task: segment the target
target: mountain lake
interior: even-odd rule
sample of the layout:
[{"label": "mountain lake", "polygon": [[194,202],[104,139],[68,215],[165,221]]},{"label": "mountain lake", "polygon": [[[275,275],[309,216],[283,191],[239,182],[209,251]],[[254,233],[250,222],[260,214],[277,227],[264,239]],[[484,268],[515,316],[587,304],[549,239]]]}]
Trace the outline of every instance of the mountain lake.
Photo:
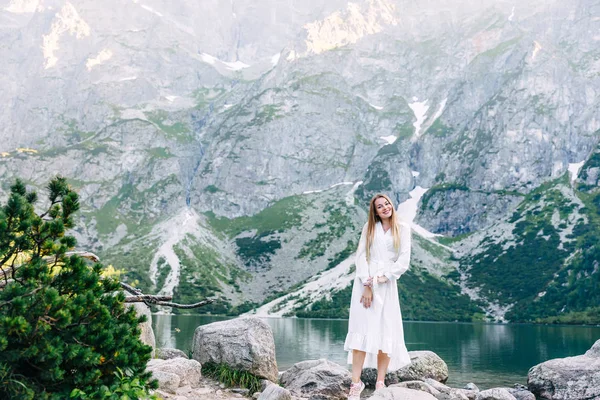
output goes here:
[{"label": "mountain lake", "polygon": [[[533,366],[549,359],[580,355],[586,352],[600,336],[600,326],[541,325],[529,324],[501,324],[404,321],[406,345],[409,351],[430,350],[436,353],[447,363],[449,371],[448,385],[459,388],[472,381],[481,389],[504,386],[512,387],[516,383],[527,384],[527,371]],[[324,358],[345,366],[347,354],[343,349],[348,324],[347,320],[333,319],[264,318],[273,330],[276,348],[276,354],[279,370],[283,371],[300,361]],[[153,324],[157,347],[170,347],[182,350],[187,354],[191,353],[194,331],[198,326],[230,318],[204,315],[175,315],[153,314]]]}]

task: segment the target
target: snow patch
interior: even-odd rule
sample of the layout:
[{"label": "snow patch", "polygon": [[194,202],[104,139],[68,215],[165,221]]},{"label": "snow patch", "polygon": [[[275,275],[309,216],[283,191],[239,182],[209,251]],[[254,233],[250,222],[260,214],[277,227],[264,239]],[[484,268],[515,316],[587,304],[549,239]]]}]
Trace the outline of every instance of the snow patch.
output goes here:
[{"label": "snow patch", "polygon": [[355,183],[353,182],[342,182],[331,185],[329,188],[325,189],[319,189],[307,191],[302,192],[302,194],[309,194],[316,193],[320,193],[324,191],[338,186],[345,185],[352,185]]},{"label": "snow patch", "polygon": [[25,13],[32,13],[37,10],[41,0],[13,0],[3,9],[9,12],[18,14]]},{"label": "snow patch", "polygon": [[404,221],[410,223],[411,227],[416,233],[438,246],[440,246],[452,252],[453,252],[453,249],[447,246],[443,245],[432,239],[437,236],[441,236],[442,235],[435,234],[414,222],[418,209],[418,204],[423,195],[427,192],[428,189],[417,186],[409,194],[410,198],[398,205],[397,209],[398,217]]},{"label": "snow patch", "polygon": [[103,49],[95,58],[88,58],[86,65],[87,70],[90,71],[93,67],[102,63],[112,58],[113,54],[111,50],[107,49]]},{"label": "snow patch", "polygon": [[513,21],[513,20],[515,13],[514,14],[515,10],[515,6],[513,6],[511,12],[511,13],[508,18],[508,21]]},{"label": "snow patch", "polygon": [[135,76],[131,76],[127,77],[121,78],[118,80],[119,82],[124,81],[135,80],[139,77]]},{"label": "snow patch", "polygon": [[538,53],[542,48],[542,46],[536,41],[534,41],[534,49],[532,55],[532,61],[535,60],[536,56]]},{"label": "snow patch", "polygon": [[276,54],[271,57],[271,63],[275,66],[277,65],[279,61],[281,56],[281,52]]},{"label": "snow patch", "polygon": [[172,102],[178,98],[180,96],[168,95],[164,97],[170,102]]},{"label": "snow patch", "polygon": [[363,182],[364,181],[359,181],[355,183],[350,191],[348,191],[345,197],[345,201],[346,205],[350,207],[354,205],[354,194],[358,188]]},{"label": "snow patch", "polygon": [[142,3],[141,8],[142,8],[160,17],[163,17],[163,14],[146,5],[143,5]]},{"label": "snow patch", "polygon": [[432,119],[432,121],[434,121],[441,116],[442,113],[444,109],[448,99],[446,97],[440,104],[440,105],[438,109]]},{"label": "snow patch", "polygon": [[350,285],[354,278],[354,274],[349,271],[354,262],[354,254],[332,269],[323,272],[298,290],[276,299],[250,312],[243,315],[248,316],[250,315],[260,317],[281,317],[287,313],[291,312],[297,305],[301,301],[308,298],[310,303],[323,298],[330,299],[333,292],[343,289]]},{"label": "snow patch", "polygon": [[202,61],[207,63],[213,65],[218,61],[218,59],[210,55],[205,53],[201,53],[200,56]]},{"label": "snow patch", "polygon": [[226,67],[230,69],[235,71],[250,67],[251,66],[240,61],[236,61],[234,62],[222,62]]},{"label": "snow patch", "polygon": [[396,141],[397,137],[392,135],[388,136],[384,136],[379,138],[385,141],[389,144],[393,144]]},{"label": "snow patch", "polygon": [[286,58],[286,61],[292,61],[296,59],[297,58],[296,53],[294,50],[291,50]]},{"label": "snow patch", "polygon": [[377,106],[370,103],[369,104],[369,105],[377,110],[381,110],[385,107],[381,106]]},{"label": "snow patch", "polygon": [[571,182],[573,184],[576,180],[578,175],[581,168],[584,164],[586,160],[584,160],[578,163],[569,163],[568,166],[568,170],[570,174]]},{"label": "snow patch", "polygon": [[79,15],[77,11],[71,3],[67,2],[57,14],[56,14],[49,33],[43,36],[43,40],[42,49],[45,61],[45,69],[55,66],[58,60],[54,53],[60,48],[59,41],[63,34],[68,33],[78,39],[81,39],[90,35],[90,27]]},{"label": "snow patch", "polygon": [[427,99],[422,102],[417,102],[417,98],[413,98],[414,102],[408,104],[411,109],[416,117],[416,122],[412,124],[415,128],[414,139],[418,138],[421,134],[420,130],[422,125],[425,120],[427,111],[428,111],[429,107],[427,104],[428,100]]},{"label": "snow patch", "polygon": [[412,176],[416,178],[417,177],[420,175],[420,172],[416,171],[411,171]]},{"label": "snow patch", "polygon": [[196,237],[200,237],[199,217],[196,212],[191,209],[184,209],[172,219],[160,225],[157,229],[161,235],[165,240],[155,253],[150,266],[149,275],[153,284],[156,284],[158,275],[158,262],[162,257],[171,268],[163,286],[159,291],[158,295],[172,296],[175,288],[179,285],[181,267],[179,259],[175,252],[175,246],[186,238],[187,235],[192,235]]},{"label": "snow patch", "polygon": [[211,65],[216,65],[218,64],[223,66],[230,70],[236,71],[239,70],[250,67],[250,66],[240,61],[230,62],[225,62],[218,59],[217,58],[206,53],[201,53],[200,56],[201,60]]}]

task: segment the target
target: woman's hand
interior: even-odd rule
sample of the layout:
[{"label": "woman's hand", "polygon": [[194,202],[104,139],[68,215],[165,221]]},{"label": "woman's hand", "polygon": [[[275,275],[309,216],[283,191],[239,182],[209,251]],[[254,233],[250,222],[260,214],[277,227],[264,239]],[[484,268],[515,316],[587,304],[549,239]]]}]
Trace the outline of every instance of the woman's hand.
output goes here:
[{"label": "woman's hand", "polygon": [[373,293],[371,288],[369,287],[365,287],[361,298],[360,303],[362,303],[365,308],[370,308],[370,307],[372,303]]}]

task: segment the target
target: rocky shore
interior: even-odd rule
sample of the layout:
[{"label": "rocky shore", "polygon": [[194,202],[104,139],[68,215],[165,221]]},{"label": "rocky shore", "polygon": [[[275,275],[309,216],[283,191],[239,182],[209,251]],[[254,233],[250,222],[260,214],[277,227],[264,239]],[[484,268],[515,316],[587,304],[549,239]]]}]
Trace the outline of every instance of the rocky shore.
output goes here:
[{"label": "rocky shore", "polygon": [[[276,363],[274,338],[270,326],[259,319],[251,317],[218,322],[198,327],[195,332],[191,359],[178,349],[156,349],[155,358],[149,362],[147,368],[159,382],[158,395],[165,399],[189,400],[193,399],[222,400],[249,398],[260,400],[329,400],[346,399],[351,380],[348,368],[325,359],[301,361],[284,372],[279,372]],[[448,379],[448,367],[441,358],[431,351],[411,351],[411,364],[399,370],[389,372],[386,376],[386,388],[373,392],[376,374],[375,369],[364,369],[362,379],[367,386],[361,397],[379,400],[532,400],[540,399],[557,400],[581,400],[600,399],[600,339],[584,355],[546,361],[531,368],[528,374],[528,386],[519,385],[480,390],[473,382],[462,388],[453,388],[444,384]],[[243,388],[230,388],[202,374],[202,365],[224,365],[232,371],[244,371],[261,380],[254,394]],[[149,334],[141,339],[154,346],[154,337]],[[150,332],[146,326],[142,332]]]}]

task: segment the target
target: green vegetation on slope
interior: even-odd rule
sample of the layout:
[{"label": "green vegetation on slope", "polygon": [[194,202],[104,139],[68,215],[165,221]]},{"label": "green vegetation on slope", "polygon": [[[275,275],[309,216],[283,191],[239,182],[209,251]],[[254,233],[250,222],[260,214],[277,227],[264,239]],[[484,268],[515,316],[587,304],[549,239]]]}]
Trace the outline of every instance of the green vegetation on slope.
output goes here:
[{"label": "green vegetation on slope", "polygon": [[[573,191],[586,206],[582,207],[563,193],[570,191],[568,178],[566,174],[559,179],[542,185],[527,195],[509,221],[515,223],[513,242],[494,243],[488,238],[479,245],[485,247],[485,251],[475,256],[468,256],[460,260],[461,268],[467,269],[471,275],[470,284],[481,288],[482,294],[505,305],[514,305],[505,317],[516,322],[581,321],[593,322],[595,313],[589,308],[600,304],[600,274],[597,269],[600,258],[600,216],[599,212],[600,194]],[[561,243],[560,234],[568,240]],[[586,316],[592,319],[585,320]]]},{"label": "green vegetation on slope", "polygon": [[[174,290],[174,296],[180,303],[193,303],[209,297],[221,297],[217,295],[223,291],[220,282],[230,282],[229,269],[221,263],[221,258],[217,252],[211,248],[201,244],[193,243],[191,239],[187,239],[182,243],[178,244],[174,248],[175,253],[179,259],[180,263],[180,274],[179,285]],[[232,305],[228,302],[220,299],[213,303],[202,307],[201,312],[215,314],[226,314],[230,309]],[[173,309],[174,313],[182,313],[187,310]],[[233,270],[236,266],[228,266]],[[200,310],[192,310],[192,312],[197,312]]]}]

